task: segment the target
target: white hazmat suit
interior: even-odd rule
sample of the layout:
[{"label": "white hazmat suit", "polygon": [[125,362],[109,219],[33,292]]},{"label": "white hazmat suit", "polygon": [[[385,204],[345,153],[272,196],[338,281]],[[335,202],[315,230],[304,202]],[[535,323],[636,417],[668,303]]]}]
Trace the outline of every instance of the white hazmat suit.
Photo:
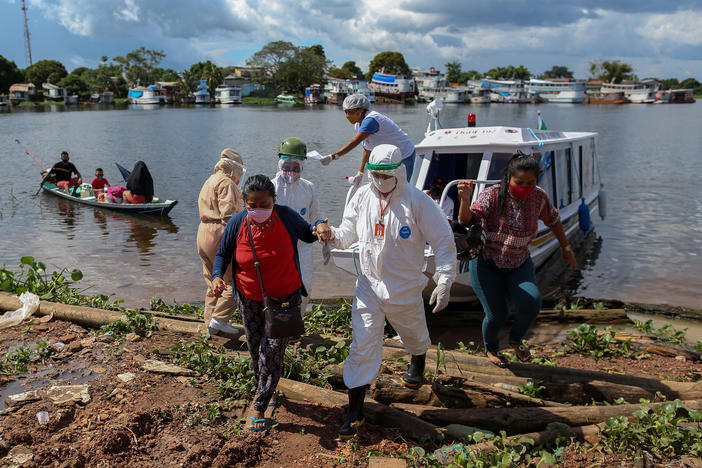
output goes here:
[{"label": "white hazmat suit", "polygon": [[[292,182],[286,181],[282,168],[282,164],[286,159],[295,160],[295,158],[281,158],[279,166],[280,170],[272,180],[276,190],[277,203],[291,208],[297,212],[309,223],[313,224],[320,219],[319,212],[319,202],[316,188],[311,182],[301,177]],[[312,289],[312,281],[313,270],[312,257],[314,245],[298,241],[298,250],[302,281],[309,295],[303,298],[302,309],[304,316]],[[303,166],[302,161],[298,160],[301,172]]]},{"label": "white hazmat suit", "polygon": [[343,369],[344,382],[349,389],[373,383],[381,365],[384,324],[386,318],[400,336],[406,350],[413,355],[423,355],[431,344],[426,323],[422,292],[428,280],[423,271],[425,267],[424,251],[427,241],[432,248],[435,256],[437,288],[431,298],[438,294],[442,309],[448,301],[448,291],[456,276],[456,250],[453,236],[444,214],[433,200],[420,190],[407,183],[400,150],[393,145],[378,145],[371,153],[367,167],[372,176],[376,167],[378,173],[394,175],[396,182],[394,190],[385,198],[374,185],[377,180],[387,185],[388,181],[372,178],[374,183],[360,187],[345,209],[341,225],[333,230],[332,246],[343,250],[358,242],[360,262],[360,273],[357,280],[352,311],[353,341]]}]

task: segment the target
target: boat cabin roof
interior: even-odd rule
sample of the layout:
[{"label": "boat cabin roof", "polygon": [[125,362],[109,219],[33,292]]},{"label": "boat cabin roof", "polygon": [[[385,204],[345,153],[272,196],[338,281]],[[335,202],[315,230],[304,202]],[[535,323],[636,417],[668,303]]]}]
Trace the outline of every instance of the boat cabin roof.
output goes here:
[{"label": "boat cabin roof", "polygon": [[490,146],[505,146],[522,147],[526,145],[533,145],[568,142],[596,136],[596,133],[588,132],[567,132],[551,130],[540,130],[528,128],[494,126],[492,127],[472,127],[439,129],[432,131],[416,146],[417,150],[429,148],[438,148]]}]

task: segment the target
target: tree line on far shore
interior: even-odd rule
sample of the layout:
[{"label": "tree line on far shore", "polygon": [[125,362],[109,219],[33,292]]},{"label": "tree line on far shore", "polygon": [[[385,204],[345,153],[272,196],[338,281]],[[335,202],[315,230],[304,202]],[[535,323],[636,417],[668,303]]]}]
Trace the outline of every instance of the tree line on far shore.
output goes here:
[{"label": "tree line on far shore", "polygon": [[[198,62],[179,72],[170,68],[163,68],[159,65],[165,57],[164,51],[147,49],[143,46],[122,56],[110,58],[104,55],[96,68],[78,67],[69,73],[61,62],[54,60],[41,60],[24,69],[18,68],[16,64],[0,55],[0,93],[7,93],[11,83],[31,82],[40,89],[42,83],[50,83],[66,88],[68,94],[84,96],[96,91],[112,90],[118,98],[126,97],[128,89],[139,84],[146,86],[158,82],[178,82],[180,96],[189,96],[196,90],[198,80],[207,80],[209,91],[212,98],[216,88],[236,67],[221,67],[210,61]],[[327,59],[323,45],[299,46],[287,41],[274,41],[265,45],[246,61],[247,66],[259,69],[263,72],[250,78],[266,88],[261,93],[272,96],[280,92],[302,93],[305,87],[315,84],[324,84],[328,77],[343,79],[370,79],[375,72],[381,71],[394,74],[409,75],[411,71],[401,52],[382,51],[369,62],[368,72],[364,72],[354,61],[346,61],[340,67]],[[464,84],[469,80],[479,80],[483,78],[528,80],[536,75],[523,65],[512,65],[495,67],[483,73],[476,70],[463,71],[461,62],[453,61],[445,64],[447,82]],[[632,65],[616,60],[601,60],[590,63],[589,78],[614,83],[637,79]],[[664,89],[679,88],[693,88],[696,94],[702,94],[702,84],[692,77],[681,80],[676,78],[658,79]],[[558,65],[535,76],[542,79],[573,78],[573,72],[566,66]]]}]

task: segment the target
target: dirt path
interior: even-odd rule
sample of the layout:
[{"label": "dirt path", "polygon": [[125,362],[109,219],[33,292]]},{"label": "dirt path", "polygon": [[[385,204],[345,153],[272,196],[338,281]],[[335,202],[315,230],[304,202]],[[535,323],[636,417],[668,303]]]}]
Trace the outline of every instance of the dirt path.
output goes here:
[{"label": "dirt path", "polygon": [[[336,432],[345,419],[341,408],[291,401],[282,396],[278,398],[278,406],[266,415],[273,421],[267,432],[255,433],[246,429],[247,402],[221,398],[214,380],[182,368],[165,373],[144,370],[150,359],[166,362],[174,344],[194,341],[192,335],[158,331],[148,339],[131,336],[118,341],[104,335],[91,335],[87,329],[61,320],[5,329],[0,340],[0,355],[27,348],[31,352],[27,370],[0,377],[0,466],[105,467],[118,466],[140,467],[163,466],[213,467],[235,466],[294,467],[368,466],[370,457],[375,454],[406,458],[411,467],[414,459],[411,449],[418,443],[405,440],[393,430],[367,423],[352,444],[336,441]],[[688,380],[699,379],[699,363],[658,356],[649,356],[641,359],[617,358],[604,361],[575,355],[553,357],[554,362],[562,366]],[[579,450],[579,446],[570,446],[561,457],[561,466],[575,467],[606,466],[648,466],[621,456]],[[76,395],[82,401],[57,404],[45,393],[51,386],[87,385],[87,398]],[[34,401],[5,404],[7,396],[35,390]],[[34,351],[41,342],[59,349],[48,359],[42,360]],[[395,362],[386,362],[385,372],[397,374],[403,366]],[[48,424],[39,424],[37,413],[48,412]],[[548,358],[553,350],[546,348],[538,350],[539,357]],[[424,445],[427,452],[436,446]]]}]

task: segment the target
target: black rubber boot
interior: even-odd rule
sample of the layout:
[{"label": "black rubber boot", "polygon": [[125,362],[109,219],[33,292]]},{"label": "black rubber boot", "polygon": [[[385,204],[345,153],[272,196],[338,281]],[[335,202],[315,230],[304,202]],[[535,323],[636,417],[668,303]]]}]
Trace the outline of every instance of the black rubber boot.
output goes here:
[{"label": "black rubber boot", "polygon": [[403,384],[407,387],[412,389],[416,389],[422,384],[425,368],[425,362],[426,354],[421,355],[411,355],[411,362],[408,370],[401,379]]},{"label": "black rubber boot", "polygon": [[346,440],[353,438],[357,433],[359,428],[365,421],[363,407],[364,409],[364,403],[366,387],[364,386],[360,386],[348,390],[349,404],[349,410],[348,417],[346,421],[339,431],[339,439]]}]

